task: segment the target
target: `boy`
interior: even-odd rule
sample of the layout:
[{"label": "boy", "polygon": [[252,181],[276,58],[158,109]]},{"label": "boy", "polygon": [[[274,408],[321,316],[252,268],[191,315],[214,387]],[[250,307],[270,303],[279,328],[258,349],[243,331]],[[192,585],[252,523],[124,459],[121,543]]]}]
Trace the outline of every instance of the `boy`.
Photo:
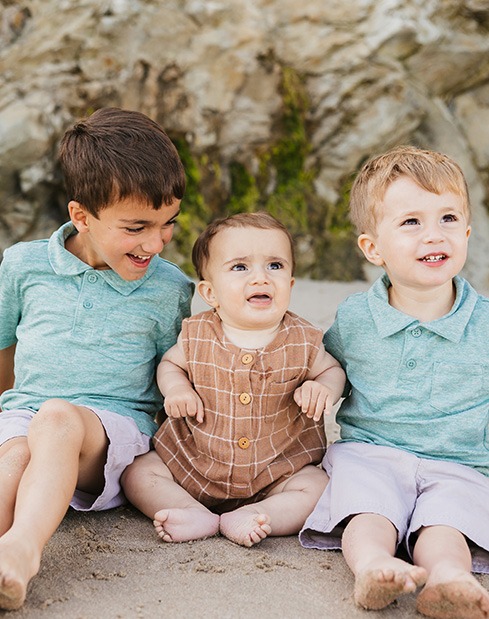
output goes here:
[{"label": "boy", "polygon": [[[445,155],[408,146],[399,147],[366,163],[351,188],[350,215],[359,233],[358,244],[368,260],[386,271],[368,292],[351,296],[339,308],[335,322],[324,338],[325,347],[338,358],[346,372],[352,389],[336,416],[341,428],[341,440],[330,447],[322,463],[332,480],[299,536],[304,547],[339,548],[330,534],[343,531],[341,543],[345,559],[355,575],[355,602],[366,609],[380,609],[390,604],[398,595],[414,591],[420,585],[426,584],[417,599],[417,610],[428,617],[469,619],[489,616],[489,594],[471,574],[470,543],[489,550],[489,496],[488,435],[489,301],[479,295],[458,275],[466,259],[470,229],[469,196],[461,168]],[[404,540],[414,565],[395,557],[396,546]]]},{"label": "boy", "polygon": [[198,292],[212,309],[185,320],[177,344],[165,354],[157,370],[158,384],[165,398],[165,409],[169,417],[155,435],[155,451],[137,459],[122,477],[128,499],[153,520],[159,536],[166,542],[188,541],[220,533],[235,543],[250,547],[270,535],[290,535],[298,532],[320,496],[328,480],[324,471],[315,466],[323,457],[326,442],[322,417],[340,397],[344,386],[344,373],[337,362],[322,348],[322,332],[288,310],[293,279],[294,261],[292,239],[283,225],[266,213],[247,213],[215,221],[201,235],[194,246],[193,261],[199,277]]},{"label": "boy", "polygon": [[183,318],[188,315],[193,286],[177,267],[157,256],[171,239],[185,188],[185,174],[175,148],[162,129],[143,114],[108,107],[79,122],[64,135],[60,149],[60,160],[66,184],[70,220],[47,240],[20,243],[6,251],[0,269],[0,372],[2,393],[0,405],[0,608],[18,609],[24,601],[29,580],[37,573],[43,548],[56,529],[70,505],[79,510],[104,510],[124,503],[119,481],[122,471],[137,455],[147,452],[156,425],[153,418],[162,403],[154,379],[156,365],[162,354],[175,343]]}]

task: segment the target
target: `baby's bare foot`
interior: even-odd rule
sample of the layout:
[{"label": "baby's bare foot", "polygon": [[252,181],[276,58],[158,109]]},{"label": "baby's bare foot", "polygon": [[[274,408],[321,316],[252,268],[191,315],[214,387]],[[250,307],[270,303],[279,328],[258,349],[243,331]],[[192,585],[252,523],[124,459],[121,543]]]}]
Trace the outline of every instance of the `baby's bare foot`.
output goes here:
[{"label": "baby's bare foot", "polygon": [[244,546],[250,547],[260,542],[264,539],[271,533],[270,518],[267,514],[260,513],[252,506],[245,506],[234,511],[222,514],[220,521],[220,533],[233,542]]},{"label": "baby's bare foot", "polygon": [[23,543],[16,543],[3,536],[0,540],[0,609],[9,610],[14,610],[18,609],[23,605],[26,595],[28,584],[30,580],[38,571],[40,558],[34,555],[31,551],[30,547]]},{"label": "baby's bare foot", "polygon": [[155,514],[153,523],[157,533],[162,540],[166,542],[183,542],[210,537],[217,534],[219,527],[219,516],[209,511],[205,508],[193,507],[182,508],[162,509]]},{"label": "baby's bare foot", "polygon": [[436,619],[484,619],[489,617],[489,594],[472,575],[464,572],[455,580],[448,582],[439,582],[435,584],[428,583],[418,596],[417,603],[417,610],[424,615]]},{"label": "baby's bare foot", "polygon": [[380,563],[370,565],[356,577],[354,595],[355,603],[364,608],[372,610],[378,610],[386,607],[401,595],[413,592],[426,581],[427,574],[424,569],[395,558]]}]

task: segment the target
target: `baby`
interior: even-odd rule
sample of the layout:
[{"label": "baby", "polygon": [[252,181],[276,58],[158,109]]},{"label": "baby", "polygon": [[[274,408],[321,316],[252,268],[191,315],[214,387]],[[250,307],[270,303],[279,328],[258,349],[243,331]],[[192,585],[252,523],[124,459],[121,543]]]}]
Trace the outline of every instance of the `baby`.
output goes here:
[{"label": "baby", "polygon": [[292,239],[284,226],[266,213],[247,213],[215,221],[198,238],[193,251],[193,261],[199,277],[198,292],[212,309],[185,320],[177,344],[164,355],[157,371],[157,381],[165,400],[166,419],[154,437],[155,450],[136,460],[124,473],[123,484],[128,499],[153,520],[158,534],[165,542],[181,542],[212,536],[218,532],[239,545],[252,546],[270,535],[290,535],[298,532],[324,490],[329,478],[316,464],[320,462],[326,447],[323,413],[328,413],[342,394],[345,378],[339,363],[323,349],[321,331],[288,310],[293,283],[294,259]]}]

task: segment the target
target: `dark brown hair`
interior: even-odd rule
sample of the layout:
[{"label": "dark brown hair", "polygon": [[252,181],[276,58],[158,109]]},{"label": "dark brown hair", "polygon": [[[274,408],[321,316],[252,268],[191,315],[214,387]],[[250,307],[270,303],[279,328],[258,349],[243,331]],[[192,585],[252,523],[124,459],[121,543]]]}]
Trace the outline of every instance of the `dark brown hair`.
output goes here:
[{"label": "dark brown hair", "polygon": [[209,259],[210,253],[209,249],[212,240],[220,230],[227,228],[239,228],[276,229],[282,231],[287,237],[290,244],[292,259],[292,274],[294,273],[295,267],[294,243],[290,233],[284,225],[268,213],[262,211],[254,213],[242,213],[222,218],[217,219],[210,223],[197,239],[193,247],[192,254],[192,261],[198,277],[202,281],[204,278],[203,271]]},{"label": "dark brown hair", "polygon": [[88,212],[95,216],[112,202],[132,197],[153,206],[157,211],[163,204],[170,205],[174,200],[183,198],[185,187],[185,173],[176,148],[161,127],[155,122],[140,112],[108,107],[100,109],[87,118],[79,121],[65,133],[60,144],[59,157],[68,199],[79,202]]}]

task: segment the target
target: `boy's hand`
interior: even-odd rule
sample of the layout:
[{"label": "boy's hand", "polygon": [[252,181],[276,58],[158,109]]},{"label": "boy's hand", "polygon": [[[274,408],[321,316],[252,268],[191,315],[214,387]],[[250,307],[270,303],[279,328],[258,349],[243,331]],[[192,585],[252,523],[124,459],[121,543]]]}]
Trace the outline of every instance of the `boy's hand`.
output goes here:
[{"label": "boy's hand", "polygon": [[174,387],[165,397],[165,410],[168,416],[173,418],[194,417],[200,424],[204,419],[204,409],[202,401],[194,389],[190,386],[179,385],[178,387]]},{"label": "boy's hand", "polygon": [[305,415],[315,421],[319,421],[323,414],[330,414],[333,402],[329,389],[315,380],[307,380],[299,387],[294,391],[294,399]]}]

